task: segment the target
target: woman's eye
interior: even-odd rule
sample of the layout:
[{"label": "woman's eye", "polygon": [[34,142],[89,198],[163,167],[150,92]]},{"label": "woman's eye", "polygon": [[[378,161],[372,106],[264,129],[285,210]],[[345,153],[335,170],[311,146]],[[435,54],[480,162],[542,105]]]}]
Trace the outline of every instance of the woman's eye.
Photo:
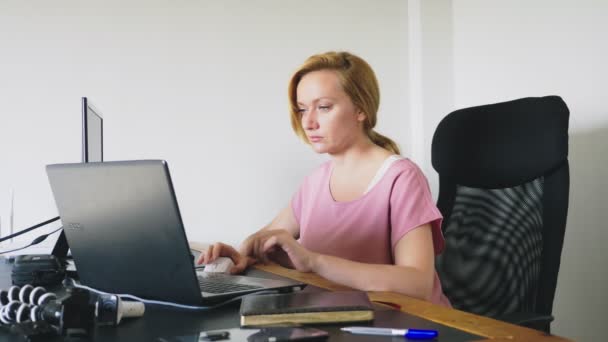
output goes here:
[{"label": "woman's eye", "polygon": [[301,108],[300,107],[297,111],[297,113],[302,114],[306,111],[305,109]]},{"label": "woman's eye", "polygon": [[328,111],[332,108],[331,107],[330,105],[323,105],[325,106],[321,106],[317,107],[320,109],[318,110],[324,111]]}]

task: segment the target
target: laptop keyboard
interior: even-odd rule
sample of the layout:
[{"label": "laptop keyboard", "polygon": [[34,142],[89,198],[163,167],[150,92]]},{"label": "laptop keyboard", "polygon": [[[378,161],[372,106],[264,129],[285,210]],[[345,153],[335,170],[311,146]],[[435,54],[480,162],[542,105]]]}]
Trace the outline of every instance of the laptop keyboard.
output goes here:
[{"label": "laptop keyboard", "polygon": [[231,276],[227,276],[219,273],[207,273],[205,277],[199,276],[198,277],[199,284],[201,291],[209,293],[214,293],[216,294],[250,290],[261,289],[261,286],[247,285],[235,283]]}]

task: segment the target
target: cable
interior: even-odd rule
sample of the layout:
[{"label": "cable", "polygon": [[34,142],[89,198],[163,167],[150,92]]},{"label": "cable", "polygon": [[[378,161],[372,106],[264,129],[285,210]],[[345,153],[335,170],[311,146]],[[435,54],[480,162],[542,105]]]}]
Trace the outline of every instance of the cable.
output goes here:
[{"label": "cable", "polygon": [[[268,290],[250,293],[233,298],[217,304],[212,306],[203,306],[187,305],[176,303],[163,301],[153,300],[144,299],[130,294],[113,294],[122,298],[126,298],[134,300],[139,301],[146,304],[154,304],[180,308],[184,309],[202,311],[214,309],[220,307],[229,303],[234,302],[240,300],[245,297],[254,294],[264,294],[277,293],[277,290]],[[108,295],[112,295],[112,294],[83,285],[79,284],[76,284],[75,280],[71,278],[67,278],[65,279],[71,281],[73,287],[85,289],[98,294]]]},{"label": "cable", "polygon": [[13,234],[0,238],[0,242],[10,239],[28,232],[38,228],[40,227],[56,221],[60,219],[60,217],[58,216],[53,218],[35,225],[33,226],[17,232]]},{"label": "cable", "polygon": [[29,247],[33,245],[35,245],[43,241],[49,236],[63,229],[63,227],[59,227],[59,228],[47,234],[44,234],[36,238],[29,244],[23,247],[21,247],[14,249],[0,252],[0,255],[3,254],[18,251]]}]

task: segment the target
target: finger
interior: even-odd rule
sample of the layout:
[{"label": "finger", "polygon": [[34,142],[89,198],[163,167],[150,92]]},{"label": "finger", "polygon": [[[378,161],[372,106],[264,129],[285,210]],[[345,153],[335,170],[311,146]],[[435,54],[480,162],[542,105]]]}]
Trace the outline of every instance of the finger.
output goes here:
[{"label": "finger", "polygon": [[264,242],[266,238],[269,234],[273,234],[273,231],[260,231],[251,236],[251,243],[253,251],[252,251],[255,256],[260,257],[260,245],[263,240]]},{"label": "finger", "polygon": [[230,273],[232,274],[236,274],[241,273],[247,269],[250,266],[256,263],[258,261],[257,260],[251,257],[242,257],[239,261],[235,266],[231,268]]},{"label": "finger", "polygon": [[204,256],[203,263],[206,264],[210,262],[211,256],[213,252],[214,246],[215,245],[210,245],[208,249],[205,251]]},{"label": "finger", "polygon": [[231,258],[235,264],[239,261],[238,260],[242,257],[242,254],[238,252],[235,248],[229,245],[223,244],[223,248],[222,251],[221,256],[225,256]]},{"label": "finger", "polygon": [[252,256],[253,254],[252,252],[253,240],[251,236],[242,242],[242,243],[239,249],[239,253],[242,255],[247,256]]},{"label": "finger", "polygon": [[214,245],[214,247],[211,256],[211,260],[209,261],[213,261],[217,259],[218,257],[223,256],[226,245],[220,242],[216,242]]},{"label": "finger", "polygon": [[279,236],[275,235],[266,240],[262,247],[262,252],[265,254],[272,249],[275,245],[279,245],[278,247],[280,247],[279,240]]},{"label": "finger", "polygon": [[210,260],[210,262],[215,260],[220,257],[228,257],[236,264],[241,257],[241,254],[233,247],[225,243],[217,242],[214,246]]},{"label": "finger", "polygon": [[260,241],[259,238],[256,238],[252,240],[252,255],[257,259],[259,259],[260,258],[258,250],[258,246]]},{"label": "finger", "polygon": [[246,258],[247,260],[247,266],[249,266],[253,265],[257,263],[257,260],[253,258],[248,257]]},{"label": "finger", "polygon": [[199,265],[204,262],[204,260],[206,252],[201,252],[198,257],[196,261],[196,265]]},{"label": "finger", "polygon": [[247,257],[241,257],[237,263],[230,269],[230,274],[237,274],[242,272],[247,268],[248,264]]},{"label": "finger", "polygon": [[260,246],[260,253],[265,263],[266,264],[270,263],[271,258],[273,251],[275,251],[277,246],[276,245],[277,238],[276,236],[272,236],[265,240]]},{"label": "finger", "polygon": [[258,240],[257,253],[259,260],[261,260],[264,265],[268,264],[270,260],[269,259],[266,253],[265,253],[263,249],[264,243],[268,240],[265,238],[261,238],[259,239]]}]

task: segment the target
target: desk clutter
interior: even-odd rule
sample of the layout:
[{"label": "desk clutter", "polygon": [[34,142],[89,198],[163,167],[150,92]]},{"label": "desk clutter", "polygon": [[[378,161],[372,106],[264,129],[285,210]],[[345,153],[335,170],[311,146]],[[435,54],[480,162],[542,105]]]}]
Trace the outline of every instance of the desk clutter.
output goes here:
[{"label": "desk clutter", "polygon": [[[382,340],[391,341],[396,338],[359,335],[344,330],[353,326],[370,328],[419,329],[436,330],[438,334],[437,342],[445,341],[462,342],[484,339],[476,335],[381,305],[374,305],[373,321],[362,323],[319,323],[310,325],[284,324],[277,326],[249,327],[240,327],[240,303],[235,302],[208,310],[186,310],[159,305],[145,305],[145,315],[139,318],[130,320],[120,318],[122,311],[114,299],[98,305],[104,310],[96,312],[94,308],[99,299],[93,291],[71,286],[76,284],[66,284],[68,292],[57,290],[56,297],[48,291],[25,285],[18,287],[11,287],[11,264],[0,262],[0,287],[8,290],[0,291],[1,307],[8,306],[4,311],[14,322],[9,324],[0,323],[0,341],[58,341],[75,337],[88,334],[84,339],[102,342],[137,341],[202,341],[215,339],[219,341],[266,341],[273,337],[277,342],[304,338],[308,339],[321,340],[327,337],[331,341],[375,341]],[[18,314],[23,302],[28,305],[30,319],[33,310],[47,319],[32,321],[23,320],[28,316],[26,307]],[[323,289],[310,285],[302,294],[310,291],[325,292]],[[253,269],[251,275],[260,276],[263,272]],[[43,310],[33,308],[34,304],[46,309]],[[17,304],[10,304],[11,301],[22,302]],[[264,296],[262,293],[250,296]]]},{"label": "desk clutter", "polygon": [[0,329],[21,336],[27,341],[42,341],[54,336],[89,336],[95,325],[117,325],[123,317],[138,317],[143,315],[145,309],[143,303],[134,302],[124,303],[117,295],[99,295],[93,296],[88,290],[72,287],[68,288],[66,298],[58,299],[56,293],[48,292],[44,287],[27,284],[21,287],[14,285],[7,290],[0,290]]},{"label": "desk clutter", "polygon": [[370,321],[374,319],[374,311],[371,303],[366,293],[361,291],[343,291],[339,292],[298,292],[283,294],[272,294],[244,297],[240,309],[241,323],[242,327],[288,324],[334,323]]}]

